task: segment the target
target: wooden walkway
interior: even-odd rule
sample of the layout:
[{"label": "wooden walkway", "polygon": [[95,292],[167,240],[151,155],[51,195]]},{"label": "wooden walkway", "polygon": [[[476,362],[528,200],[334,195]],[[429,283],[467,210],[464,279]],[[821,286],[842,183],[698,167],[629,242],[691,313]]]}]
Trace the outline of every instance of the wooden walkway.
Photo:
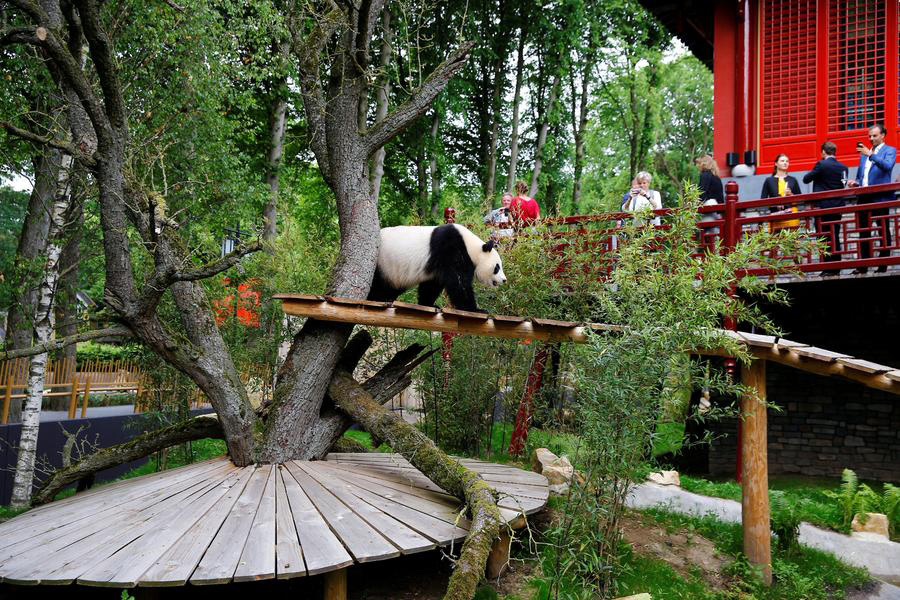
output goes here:
[{"label": "wooden walkway", "polygon": [[[341,569],[353,563],[381,560],[432,549],[465,539],[469,525],[457,500],[443,491],[399,455],[391,454],[330,454],[325,461],[291,461],[285,464],[235,467],[226,457],[104,486],[37,508],[0,525],[0,576],[4,582],[22,584],[78,584],[117,587],[210,584],[313,575]],[[499,504],[504,518],[511,523],[546,506],[548,483],[542,475],[492,463],[461,459],[462,464],[476,471],[500,494]]]}]

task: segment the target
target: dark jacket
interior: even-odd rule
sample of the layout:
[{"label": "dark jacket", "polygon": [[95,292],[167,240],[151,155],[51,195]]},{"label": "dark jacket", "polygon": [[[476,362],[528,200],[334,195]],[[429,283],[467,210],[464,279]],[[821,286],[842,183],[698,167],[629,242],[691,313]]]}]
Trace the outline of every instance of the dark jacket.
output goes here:
[{"label": "dark jacket", "polygon": [[700,173],[699,186],[701,193],[700,199],[701,204],[705,204],[708,200],[713,199],[720,203],[724,203],[724,189],[720,178],[708,171],[703,171]]},{"label": "dark jacket", "polygon": [[[804,175],[802,179],[804,183],[813,183],[812,192],[818,192],[836,190],[845,188],[848,175],[848,167],[833,157],[829,157],[817,162],[813,169]],[[819,201],[817,208],[823,208],[845,206],[846,198],[835,198]]]},{"label": "dark jacket", "polygon": [[[778,179],[773,175],[766,179],[763,185],[760,199],[772,198],[779,197],[778,190]],[[787,186],[791,190],[792,194],[797,195],[801,193],[797,179],[788,174],[785,178]]]}]

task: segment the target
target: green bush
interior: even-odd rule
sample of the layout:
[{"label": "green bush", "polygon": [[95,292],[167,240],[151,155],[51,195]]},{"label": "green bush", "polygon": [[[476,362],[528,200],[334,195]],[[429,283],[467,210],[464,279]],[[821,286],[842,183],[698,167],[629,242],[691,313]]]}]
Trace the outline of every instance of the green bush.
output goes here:
[{"label": "green bush", "polygon": [[90,361],[100,361],[104,362],[118,360],[133,360],[138,358],[140,354],[140,348],[136,345],[115,345],[88,341],[77,344],[76,359],[79,366]]},{"label": "green bush", "polygon": [[801,521],[801,514],[794,503],[790,502],[783,491],[771,490],[769,494],[770,502],[770,526],[772,531],[777,537],[777,543],[780,550],[789,555],[795,553],[799,548],[799,532]]}]

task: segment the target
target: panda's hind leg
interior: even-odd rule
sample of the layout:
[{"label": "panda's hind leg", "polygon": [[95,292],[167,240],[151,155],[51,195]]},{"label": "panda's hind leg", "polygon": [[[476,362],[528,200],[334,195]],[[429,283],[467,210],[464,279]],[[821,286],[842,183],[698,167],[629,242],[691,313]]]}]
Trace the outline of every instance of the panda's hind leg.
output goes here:
[{"label": "panda's hind leg", "polygon": [[369,300],[387,302],[391,302],[401,295],[405,290],[393,288],[382,276],[380,271],[376,269],[371,288],[367,298]]},{"label": "panda's hind leg", "polygon": [[418,287],[418,302],[420,305],[433,306],[443,290],[443,286],[437,279],[421,282]]},{"label": "panda's hind leg", "polygon": [[455,309],[473,312],[486,312],[477,307],[474,291],[472,285],[472,280],[473,274],[467,273],[463,275],[459,274],[452,274],[446,277],[445,285],[449,299]]}]

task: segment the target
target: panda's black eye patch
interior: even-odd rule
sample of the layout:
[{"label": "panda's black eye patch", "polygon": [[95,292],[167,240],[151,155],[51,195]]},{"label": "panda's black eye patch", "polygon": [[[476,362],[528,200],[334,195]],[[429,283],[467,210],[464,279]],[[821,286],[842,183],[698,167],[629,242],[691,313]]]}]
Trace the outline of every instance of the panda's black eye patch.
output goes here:
[{"label": "panda's black eye patch", "polygon": [[495,275],[499,273],[500,269],[500,265],[498,264],[496,265],[493,273],[495,274]]}]

